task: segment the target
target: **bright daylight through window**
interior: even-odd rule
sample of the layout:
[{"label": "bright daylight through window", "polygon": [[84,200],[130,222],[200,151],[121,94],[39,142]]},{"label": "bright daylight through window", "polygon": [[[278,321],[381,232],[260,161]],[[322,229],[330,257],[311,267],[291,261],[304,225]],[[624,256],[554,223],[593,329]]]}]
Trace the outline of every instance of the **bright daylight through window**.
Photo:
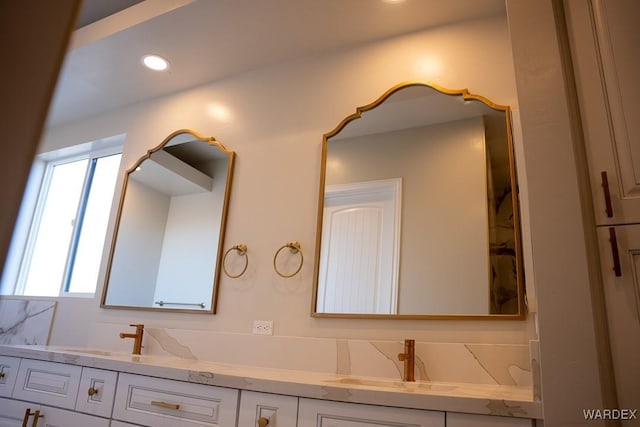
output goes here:
[{"label": "bright daylight through window", "polygon": [[118,149],[112,148],[107,151],[76,153],[72,156],[60,157],[59,153],[44,155],[36,159],[20,210],[0,287],[0,293],[33,296],[55,296],[69,294],[93,294],[96,288],[110,211],[121,157]]}]

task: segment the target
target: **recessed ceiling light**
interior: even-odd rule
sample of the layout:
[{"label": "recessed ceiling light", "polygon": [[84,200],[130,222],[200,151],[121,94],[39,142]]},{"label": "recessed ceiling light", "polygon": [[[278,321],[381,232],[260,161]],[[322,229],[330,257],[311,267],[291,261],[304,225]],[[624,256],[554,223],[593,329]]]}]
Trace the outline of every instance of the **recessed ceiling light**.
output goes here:
[{"label": "recessed ceiling light", "polygon": [[145,66],[150,69],[156,71],[164,71],[168,69],[169,65],[168,61],[164,58],[158,55],[154,55],[150,54],[151,55],[146,55],[142,57],[142,61]]}]

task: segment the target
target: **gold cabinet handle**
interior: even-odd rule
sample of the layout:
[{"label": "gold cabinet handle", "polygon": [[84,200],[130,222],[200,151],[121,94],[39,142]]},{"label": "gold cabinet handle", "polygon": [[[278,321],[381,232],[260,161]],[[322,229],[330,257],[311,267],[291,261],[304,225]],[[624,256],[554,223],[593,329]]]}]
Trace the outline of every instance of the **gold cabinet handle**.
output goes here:
[{"label": "gold cabinet handle", "polygon": [[6,374],[4,372],[0,372],[0,379],[1,379],[5,378]]},{"label": "gold cabinet handle", "polygon": [[32,427],[37,427],[38,419],[43,417],[45,416],[40,414],[40,410],[36,410],[35,412],[31,412],[30,408],[26,408],[25,414],[23,418],[22,427],[28,427],[27,423],[29,419],[33,414],[34,418],[33,423],[32,422]]},{"label": "gold cabinet handle", "polygon": [[258,420],[258,426],[261,427],[266,427],[269,423],[269,419],[264,417],[260,417]]},{"label": "gold cabinet handle", "polygon": [[151,401],[151,405],[173,410],[177,410],[181,409],[179,404],[173,404],[161,401]]},{"label": "gold cabinet handle", "polygon": [[25,414],[23,418],[22,427],[27,427],[28,419],[31,417],[29,416],[36,414],[31,412],[30,408],[27,408],[25,412]]},{"label": "gold cabinet handle", "polygon": [[98,394],[99,390],[94,387],[90,387],[88,390],[88,394],[89,396],[93,396],[97,394]]},{"label": "gold cabinet handle", "polygon": [[39,410],[36,410],[34,414],[34,418],[33,422],[32,427],[37,427],[39,417],[40,418],[45,416],[43,415],[41,415]]}]

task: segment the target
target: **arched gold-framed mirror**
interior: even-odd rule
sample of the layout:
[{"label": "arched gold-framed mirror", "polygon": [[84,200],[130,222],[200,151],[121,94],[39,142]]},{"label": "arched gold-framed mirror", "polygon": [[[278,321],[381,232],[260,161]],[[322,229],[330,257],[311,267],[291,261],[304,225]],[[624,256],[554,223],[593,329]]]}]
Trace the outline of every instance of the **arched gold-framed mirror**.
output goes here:
[{"label": "arched gold-framed mirror", "polygon": [[235,153],[227,149],[213,137],[205,137],[192,130],[182,129],[169,134],[160,144],[149,150],[125,173],[109,257],[101,303],[101,308],[126,309],[213,314],[216,310],[224,240],[233,175]]},{"label": "arched gold-framed mirror", "polygon": [[496,104],[465,89],[451,90],[426,82],[413,81],[395,85],[369,104],[357,108],[331,131],[323,135],[321,162],[315,268],[311,314],[315,317],[406,319],[489,319],[515,320],[525,318],[524,283],[516,174],[509,107]]}]

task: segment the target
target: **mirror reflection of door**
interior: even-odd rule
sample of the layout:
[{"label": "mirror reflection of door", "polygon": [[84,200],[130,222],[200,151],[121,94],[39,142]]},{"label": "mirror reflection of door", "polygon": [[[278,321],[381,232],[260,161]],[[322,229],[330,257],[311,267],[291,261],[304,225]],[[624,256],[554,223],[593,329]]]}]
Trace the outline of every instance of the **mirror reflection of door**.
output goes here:
[{"label": "mirror reflection of door", "polygon": [[325,193],[325,204],[323,219],[323,239],[319,282],[322,293],[318,295],[318,306],[321,310],[329,312],[391,314],[397,313],[397,301],[398,289],[401,192],[401,179],[394,179],[327,186]]}]

